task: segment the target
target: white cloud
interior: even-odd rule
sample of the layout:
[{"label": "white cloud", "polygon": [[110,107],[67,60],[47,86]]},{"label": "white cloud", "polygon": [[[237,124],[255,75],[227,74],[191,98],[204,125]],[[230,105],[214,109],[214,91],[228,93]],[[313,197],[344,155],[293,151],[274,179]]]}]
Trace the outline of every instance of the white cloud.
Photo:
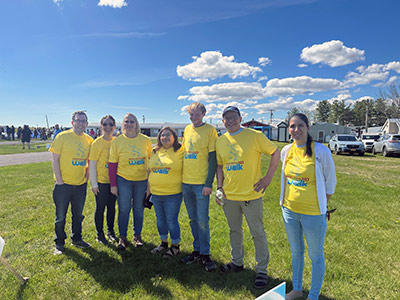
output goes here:
[{"label": "white cloud", "polygon": [[308,65],[306,64],[298,64],[297,67],[302,68],[308,67]]},{"label": "white cloud", "polygon": [[115,8],[121,8],[128,5],[127,4],[125,1],[126,0],[100,0],[98,4],[98,6],[109,6]]},{"label": "white cloud", "polygon": [[57,6],[61,6],[60,5],[63,0],[53,0],[53,4],[54,2]]},{"label": "white cloud", "polygon": [[304,48],[300,56],[303,61],[308,62],[314,64],[321,63],[326,64],[332,67],[342,66],[361,60],[365,59],[364,55],[365,51],[354,48],[349,48],[345,46],[342,41],[337,40],[333,40],[320,44],[314,44],[313,46]]},{"label": "white cloud", "polygon": [[269,80],[268,79],[268,77],[267,76],[263,76],[261,77],[257,80],[258,82],[263,81]]},{"label": "white cloud", "polygon": [[392,61],[394,62],[391,62],[386,65],[386,69],[396,71],[394,72],[400,73],[400,62]]},{"label": "white cloud", "polygon": [[300,109],[311,110],[315,109],[319,101],[318,100],[308,99],[303,100],[299,101],[294,101],[294,97],[280,97],[276,100],[272,101],[268,103],[258,104],[253,107],[257,110],[257,114],[266,114],[270,113],[270,110],[280,110],[289,111],[294,107],[296,107]]},{"label": "white cloud", "polygon": [[265,57],[260,57],[258,60],[258,64],[264,67],[272,63],[273,62],[269,59],[271,58]]},{"label": "white cloud", "polygon": [[373,64],[367,67],[363,66],[357,67],[358,73],[354,72],[350,72],[346,75],[346,79],[344,82],[344,86],[349,87],[360,85],[364,85],[368,84],[373,81],[385,81],[389,75],[389,71],[387,71],[387,66],[382,64]]},{"label": "white cloud", "polygon": [[266,88],[266,96],[280,96],[297,95],[323,91],[332,90],[340,88],[341,84],[339,80],[328,78],[314,78],[306,76],[299,76],[297,77],[292,77],[281,79],[272,79],[267,82]]},{"label": "white cloud", "polygon": [[185,99],[193,101],[206,102],[217,102],[221,101],[225,102],[232,101],[237,101],[249,99],[253,100],[256,99],[260,99],[264,98],[263,86],[259,83],[235,82],[233,83],[228,83],[216,84],[209,86],[197,86],[193,87],[188,91],[192,94]]},{"label": "white cloud", "polygon": [[256,73],[262,70],[258,67],[253,67],[246,63],[239,63],[234,61],[234,56],[223,56],[221,52],[217,51],[208,51],[201,53],[200,57],[194,56],[193,57],[194,62],[188,64],[183,66],[177,65],[177,75],[187,80],[202,82],[207,82],[210,80],[227,76],[235,80],[238,77],[255,76]]}]

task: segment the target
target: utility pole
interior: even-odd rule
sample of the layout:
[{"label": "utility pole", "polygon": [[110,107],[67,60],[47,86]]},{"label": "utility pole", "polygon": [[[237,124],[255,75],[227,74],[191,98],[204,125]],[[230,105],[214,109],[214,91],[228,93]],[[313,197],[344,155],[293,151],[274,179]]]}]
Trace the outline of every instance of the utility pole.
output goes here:
[{"label": "utility pole", "polygon": [[270,126],[272,123],[273,111],[275,111],[275,109],[269,109],[270,113]]},{"label": "utility pole", "polygon": [[369,102],[367,98],[366,103],[366,108],[365,123],[365,132],[368,133],[368,122],[369,106]]},{"label": "utility pole", "polygon": [[145,116],[143,114],[142,117],[143,123],[145,123]]}]

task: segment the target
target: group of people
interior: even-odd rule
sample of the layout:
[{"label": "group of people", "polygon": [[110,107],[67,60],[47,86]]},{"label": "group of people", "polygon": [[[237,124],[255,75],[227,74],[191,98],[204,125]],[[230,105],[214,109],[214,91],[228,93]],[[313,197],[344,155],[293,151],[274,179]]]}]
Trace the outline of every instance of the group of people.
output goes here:
[{"label": "group of people", "polygon": [[[73,112],[72,129],[58,134],[50,148],[55,181],[53,197],[56,208],[55,231],[55,254],[62,254],[65,250],[65,224],[68,207],[71,202],[72,222],[72,244],[81,248],[91,247],[82,238],[82,224],[88,177],[96,199],[95,222],[98,242],[105,244],[109,241],[118,242],[117,250],[125,250],[128,244],[127,235],[130,212],[133,211],[133,244],[138,247],[143,245],[142,231],[145,202],[150,199],[155,209],[160,242],[151,252],[167,258],[180,254],[180,225],[178,219],[182,201],[186,206],[193,238],[193,253],[180,259],[182,263],[189,264],[200,261],[208,272],[217,268],[210,255],[209,203],[215,172],[217,176],[216,203],[222,206],[228,223],[232,260],[218,269],[224,273],[244,271],[244,256],[242,223],[245,216],[255,246],[256,272],[254,288],[264,289],[268,286],[267,268],[269,259],[268,245],[263,222],[263,194],[271,182],[281,159],[282,163],[280,204],[292,255],[293,290],[286,295],[286,299],[294,299],[302,296],[302,279],[304,264],[304,235],[306,239],[312,264],[312,281],[307,300],[317,300],[320,293],[325,269],[323,247],[327,225],[326,221],[328,200],[334,192],[336,181],[335,169],[330,151],[323,145],[313,141],[309,133],[309,124],[306,116],[298,113],[289,118],[289,132],[295,142],[284,147],[281,152],[262,132],[241,127],[242,118],[239,108],[232,106],[226,107],[222,114],[222,120],[227,132],[219,137],[214,127],[204,122],[206,110],[203,104],[194,102],[187,109],[191,123],[185,129],[182,145],[172,127],[164,127],[160,130],[154,147],[148,137],[140,133],[140,125],[135,115],[128,113],[124,116],[121,134],[117,137],[112,136],[116,125],[115,119],[109,115],[104,116],[100,123],[101,135],[95,141],[85,133],[88,123],[87,114],[82,111]],[[271,155],[270,161],[265,175],[261,174],[261,154]],[[118,239],[114,230],[115,206],[118,201]],[[103,233],[104,213],[107,207],[107,234]]]}]

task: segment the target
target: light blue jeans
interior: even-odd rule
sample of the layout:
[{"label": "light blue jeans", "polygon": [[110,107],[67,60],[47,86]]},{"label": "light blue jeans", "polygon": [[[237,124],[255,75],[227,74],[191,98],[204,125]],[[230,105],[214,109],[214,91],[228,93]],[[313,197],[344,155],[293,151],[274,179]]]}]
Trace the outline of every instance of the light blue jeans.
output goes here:
[{"label": "light blue jeans", "polygon": [[210,242],[209,219],[209,196],[204,196],[202,192],[204,185],[188,184],[183,183],[182,187],[182,191],[185,204],[190,221],[192,233],[194,239],[193,244],[194,251],[199,251],[201,255],[210,255]]},{"label": "light blue jeans", "polygon": [[131,209],[133,210],[133,230],[135,235],[141,235],[143,225],[144,213],[144,207],[143,202],[146,190],[147,190],[147,180],[139,181],[131,181],[127,180],[120,176],[117,176],[118,198],[117,197],[118,205],[118,222],[119,234],[123,237],[127,237],[127,229],[129,221],[129,217]]},{"label": "light blue jeans", "polygon": [[178,219],[179,214],[182,201],[182,192],[177,194],[169,195],[151,195],[151,201],[153,202],[156,214],[157,220],[157,226],[158,230],[161,240],[168,240],[168,232],[170,235],[172,244],[179,244],[180,240],[180,227]]},{"label": "light blue jeans", "polygon": [[309,299],[314,300],[318,300],[323,281],[325,270],[325,263],[323,250],[327,224],[326,215],[308,215],[296,213],[282,206],[283,219],[290,246],[292,259],[292,274],[293,290],[302,291],[302,281],[304,265],[304,255],[305,249],[303,233],[307,242],[309,255],[312,263],[312,276],[311,287],[308,296]]}]

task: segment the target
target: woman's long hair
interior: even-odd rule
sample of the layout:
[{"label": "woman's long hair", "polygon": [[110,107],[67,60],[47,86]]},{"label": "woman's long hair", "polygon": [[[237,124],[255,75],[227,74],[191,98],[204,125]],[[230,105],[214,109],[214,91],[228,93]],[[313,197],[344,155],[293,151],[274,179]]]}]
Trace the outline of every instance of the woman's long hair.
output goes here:
[{"label": "woman's long hair", "polygon": [[[311,145],[313,140],[309,133],[307,132],[306,150],[306,154],[308,157],[312,157],[312,150]],[[297,117],[301,119],[306,125],[309,129],[309,121],[306,115],[302,113],[294,113],[289,119],[288,123],[290,124],[290,120],[294,117]]]},{"label": "woman's long hair", "polygon": [[162,143],[161,142],[161,135],[165,130],[169,130],[172,134],[174,138],[174,142],[172,147],[173,147],[175,153],[181,147],[181,143],[178,141],[178,137],[176,131],[172,128],[168,126],[164,126],[158,133],[157,138],[157,145],[156,145],[153,150],[155,154],[159,149],[163,147]]}]

